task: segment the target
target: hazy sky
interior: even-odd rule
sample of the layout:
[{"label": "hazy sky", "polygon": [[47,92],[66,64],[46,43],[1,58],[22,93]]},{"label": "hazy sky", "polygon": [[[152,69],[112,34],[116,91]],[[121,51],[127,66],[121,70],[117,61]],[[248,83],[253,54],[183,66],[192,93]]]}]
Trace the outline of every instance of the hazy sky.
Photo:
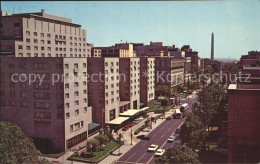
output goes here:
[{"label": "hazy sky", "polygon": [[189,44],[193,50],[198,51],[200,57],[210,57],[210,49],[211,33],[214,32],[215,36],[215,58],[238,58],[251,50],[256,50],[260,51],[260,0],[246,0],[234,1],[198,1],[194,2],[188,1],[184,2],[176,1],[164,1],[160,2],[152,1],[143,1],[139,2],[135,1],[121,2],[112,1],[104,2],[87,2],[82,1],[76,2],[64,2],[60,1],[56,2],[35,2],[31,1],[21,2],[1,2],[2,10],[13,13],[38,12],[44,8],[46,13],[71,18],[74,23],[81,24],[83,29],[87,29],[87,42],[92,43],[96,46],[109,46],[121,42],[139,42],[147,44],[151,41],[162,41],[166,46],[175,44],[178,48],[185,44]]}]

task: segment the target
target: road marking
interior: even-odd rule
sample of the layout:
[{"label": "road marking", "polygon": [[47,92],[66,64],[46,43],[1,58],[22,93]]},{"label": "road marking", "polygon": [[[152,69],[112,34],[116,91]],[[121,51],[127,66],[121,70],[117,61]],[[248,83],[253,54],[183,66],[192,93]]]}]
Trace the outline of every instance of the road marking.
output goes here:
[{"label": "road marking", "polygon": [[165,135],[163,135],[159,138],[161,138]]},{"label": "road marking", "polygon": [[142,160],[141,159],[145,154],[145,153],[135,162],[138,163],[138,161]]},{"label": "road marking", "polygon": [[156,133],[152,136],[153,138],[156,134]]},{"label": "road marking", "polygon": [[133,156],[134,156],[135,153],[134,153],[128,158],[126,158],[128,159],[124,161],[127,161],[128,160]]},{"label": "road marking", "polygon": [[146,145],[147,143],[146,141],[142,146]]}]

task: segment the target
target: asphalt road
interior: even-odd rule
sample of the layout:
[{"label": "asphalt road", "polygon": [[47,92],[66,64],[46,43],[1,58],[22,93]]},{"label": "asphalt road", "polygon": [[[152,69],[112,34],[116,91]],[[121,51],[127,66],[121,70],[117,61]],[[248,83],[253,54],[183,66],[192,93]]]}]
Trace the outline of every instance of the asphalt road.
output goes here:
[{"label": "asphalt road", "polygon": [[[162,148],[166,150],[174,145],[174,141],[173,143],[168,143],[167,140],[170,136],[174,134],[175,130],[184,122],[184,119],[172,119],[170,120],[166,120],[160,125],[150,133],[147,135],[151,137],[151,140],[145,141],[147,140],[142,140],[139,142],[131,149],[115,162],[116,164],[131,163],[147,163],[151,164],[155,162],[156,157],[154,157],[154,152],[147,152],[148,148],[151,144],[156,144],[160,147],[157,148]],[[196,98],[190,98],[185,100],[181,100],[181,103],[188,103],[189,107],[188,111],[190,111],[193,103],[196,102]]]}]

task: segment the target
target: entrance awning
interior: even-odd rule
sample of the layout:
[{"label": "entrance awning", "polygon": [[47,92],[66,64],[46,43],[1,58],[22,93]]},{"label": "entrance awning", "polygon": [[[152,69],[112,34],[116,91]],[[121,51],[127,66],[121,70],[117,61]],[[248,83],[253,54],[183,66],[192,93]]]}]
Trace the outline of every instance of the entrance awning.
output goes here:
[{"label": "entrance awning", "polygon": [[133,116],[141,111],[137,109],[130,109],[122,113],[120,113],[120,116],[129,117]]},{"label": "entrance awning", "polygon": [[151,107],[145,107],[141,109],[139,110],[141,111],[145,111],[149,109]]},{"label": "entrance awning", "polygon": [[128,117],[119,117],[107,123],[108,124],[119,125],[123,123],[124,122],[130,118]]},{"label": "entrance awning", "polygon": [[89,131],[96,128],[100,126],[100,124],[96,123],[89,123],[88,126],[88,131]]}]

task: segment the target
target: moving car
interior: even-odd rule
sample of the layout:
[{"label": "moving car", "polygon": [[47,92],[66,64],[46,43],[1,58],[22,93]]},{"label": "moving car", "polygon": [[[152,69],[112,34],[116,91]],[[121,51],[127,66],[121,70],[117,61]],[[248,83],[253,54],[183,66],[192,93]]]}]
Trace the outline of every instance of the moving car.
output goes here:
[{"label": "moving car", "polygon": [[154,156],[162,156],[164,154],[165,150],[166,149],[158,149],[155,154]]},{"label": "moving car", "polygon": [[169,116],[165,119],[167,120],[171,120],[171,116]]},{"label": "moving car", "polygon": [[177,141],[174,143],[174,147],[178,147],[181,146],[181,141]]},{"label": "moving car", "polygon": [[153,144],[149,146],[151,147],[148,148],[148,151],[152,151],[153,152],[157,150],[158,146],[159,145]]},{"label": "moving car", "polygon": [[181,119],[182,118],[182,114],[180,110],[181,109],[176,109],[174,114],[172,115],[174,119]]},{"label": "moving car", "polygon": [[150,140],[152,138],[145,135],[140,135],[136,137],[139,139],[146,140]]},{"label": "moving car", "polygon": [[169,142],[173,142],[176,138],[176,136],[170,136],[167,141]]}]

